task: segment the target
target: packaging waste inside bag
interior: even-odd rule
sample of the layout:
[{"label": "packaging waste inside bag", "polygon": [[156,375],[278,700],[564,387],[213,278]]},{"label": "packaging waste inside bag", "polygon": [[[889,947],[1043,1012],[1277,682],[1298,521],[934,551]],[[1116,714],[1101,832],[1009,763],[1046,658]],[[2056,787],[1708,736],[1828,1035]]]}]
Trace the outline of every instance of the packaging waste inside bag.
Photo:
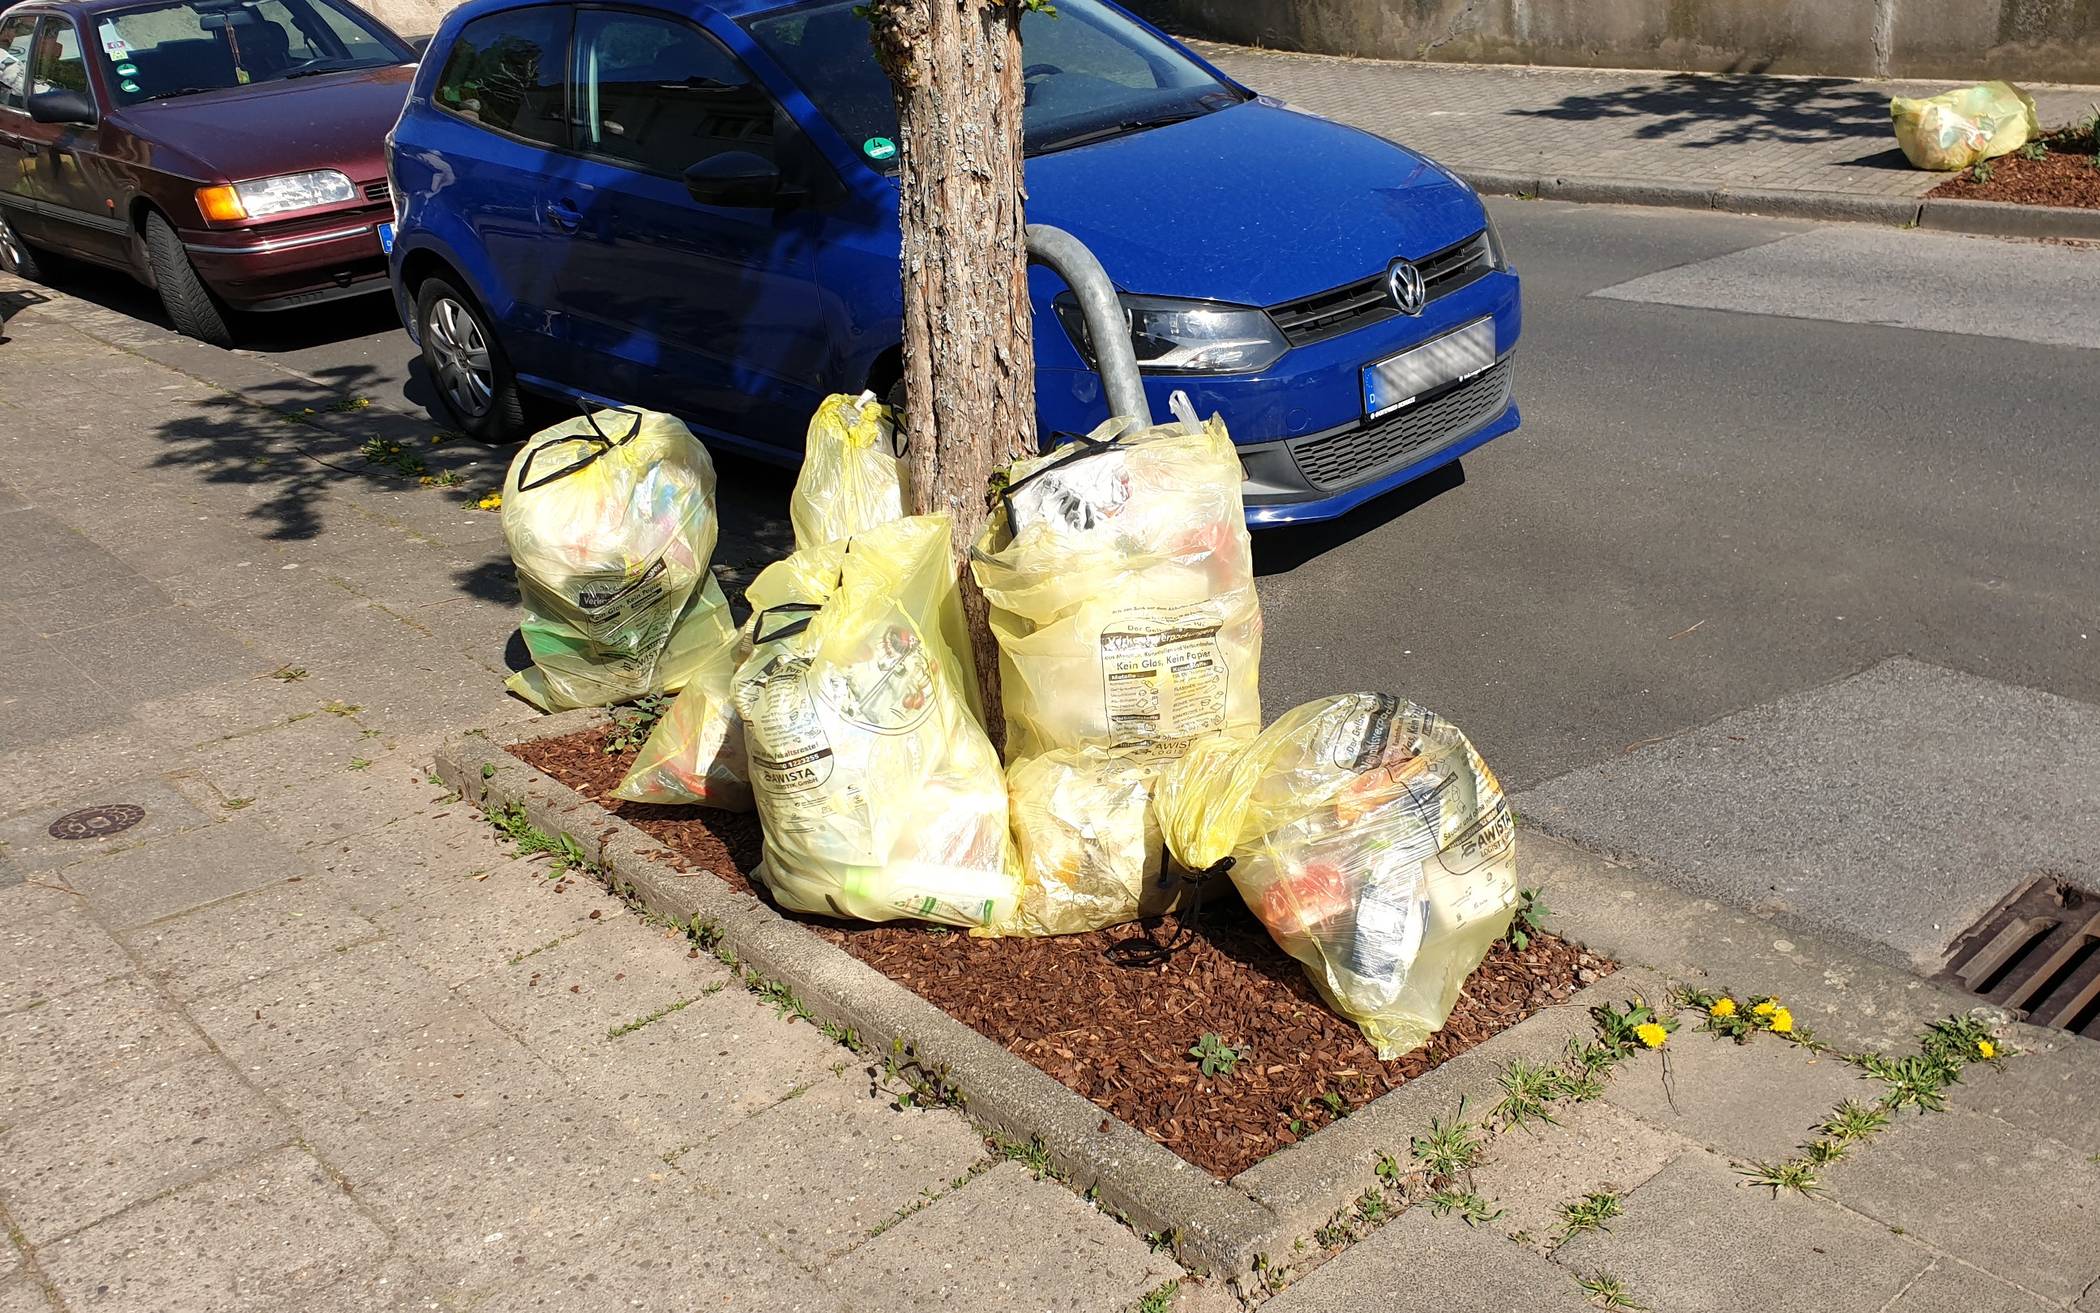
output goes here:
[{"label": "packaging waste inside bag", "polygon": [[526,611],[520,630],[535,664],[509,680],[510,690],[544,711],[608,705],[678,688],[736,641],[726,602],[707,570],[718,532],[714,470],[707,452],[678,419],[654,412],[605,410],[544,430],[528,441],[511,463],[503,490],[502,523]]},{"label": "packaging waste inside bag", "polygon": [[1948,172],[1968,168],[1977,162],[2009,154],[2041,134],[2036,105],[2028,94],[2008,82],[1993,81],[1921,99],[1894,97],[1890,104],[1894,131],[1904,155],[1915,168]]},{"label": "packaging waste inside bag", "polygon": [[1178,907],[1190,885],[1177,872],[1165,869],[1163,844],[1151,807],[1154,767],[1129,757],[1093,749],[1062,749],[1014,762],[1006,776],[1020,875],[1019,897],[1012,919],[972,934],[1035,936],[1082,933],[1163,914]]},{"label": "packaging waste inside bag", "polygon": [[[710,648],[652,730],[612,796],[621,800],[668,805],[696,804],[733,811],[749,811],[753,805],[743,727],[731,696],[735,671],[749,644],[748,637],[739,636],[738,641]],[[703,587],[718,589],[711,577]]]},{"label": "packaging waste inside bag", "polygon": [[1168,848],[1190,870],[1206,870],[1230,856],[1230,879],[1279,946],[1301,963],[1324,999],[1361,1028],[1384,1060],[1412,1051],[1443,1025],[1466,980],[1507,927],[1517,896],[1513,818],[1495,777],[1457,728],[1416,704],[1380,694],[1359,693],[1310,702],[1291,710],[1249,743],[1211,738],[1160,773],[1154,804]]},{"label": "packaging waste inside bag", "polygon": [[1147,761],[1167,761],[1208,732],[1251,736],[1260,728],[1258,665],[1262,630],[1241,494],[1242,470],[1225,427],[1216,418],[1199,427],[1174,424],[1118,436],[1119,420],[1068,446],[1016,463],[989,524],[973,551],[972,570],[991,605],[990,627],[998,641],[1010,762],[1058,749],[1097,748],[1127,752]]},{"label": "packaging waste inside bag", "polygon": [[975,928],[1010,918],[1017,892],[1006,792],[997,757],[963,694],[967,669],[942,634],[941,616],[955,593],[946,516],[906,518],[773,564],[751,585],[753,650],[735,675],[734,702],[744,723],[751,778],[764,834],[765,857],[759,874],[782,906],[798,911],[872,921],[913,918]]},{"label": "packaging waste inside bag", "polygon": [[805,549],[852,536],[905,515],[908,504],[902,463],[895,453],[895,418],[889,407],[876,402],[871,392],[857,398],[835,394],[820,404],[808,428],[804,458],[789,505],[796,546]]}]

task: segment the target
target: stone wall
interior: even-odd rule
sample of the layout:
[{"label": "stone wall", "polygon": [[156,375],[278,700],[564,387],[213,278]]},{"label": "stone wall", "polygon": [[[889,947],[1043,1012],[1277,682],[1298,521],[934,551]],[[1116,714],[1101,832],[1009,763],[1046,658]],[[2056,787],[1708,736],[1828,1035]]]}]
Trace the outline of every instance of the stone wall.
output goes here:
[{"label": "stone wall", "polygon": [[1123,0],[1133,9],[1175,32],[1270,48],[1388,58],[1719,71],[2100,83],[2100,0]]}]

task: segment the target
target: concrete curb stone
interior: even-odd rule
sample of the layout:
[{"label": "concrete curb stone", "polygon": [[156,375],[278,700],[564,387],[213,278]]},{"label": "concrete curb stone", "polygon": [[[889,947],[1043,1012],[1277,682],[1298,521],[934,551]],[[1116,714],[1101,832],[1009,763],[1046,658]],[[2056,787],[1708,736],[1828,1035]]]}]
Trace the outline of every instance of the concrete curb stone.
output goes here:
[{"label": "concrete curb stone", "polygon": [[2100,209],[2018,204],[1976,200],[1927,198],[1923,203],[1918,226],[1931,230],[1986,235],[2091,240],[2100,241]]}]

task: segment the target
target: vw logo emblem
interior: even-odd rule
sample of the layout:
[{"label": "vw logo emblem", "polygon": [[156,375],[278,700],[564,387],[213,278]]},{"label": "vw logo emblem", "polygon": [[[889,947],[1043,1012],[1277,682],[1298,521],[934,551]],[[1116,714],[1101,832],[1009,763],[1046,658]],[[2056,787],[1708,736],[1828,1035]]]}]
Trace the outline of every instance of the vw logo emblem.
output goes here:
[{"label": "vw logo emblem", "polygon": [[1401,313],[1411,316],[1420,315],[1426,303],[1426,288],[1421,274],[1415,265],[1403,259],[1394,259],[1389,266],[1387,277],[1387,291],[1392,301]]}]

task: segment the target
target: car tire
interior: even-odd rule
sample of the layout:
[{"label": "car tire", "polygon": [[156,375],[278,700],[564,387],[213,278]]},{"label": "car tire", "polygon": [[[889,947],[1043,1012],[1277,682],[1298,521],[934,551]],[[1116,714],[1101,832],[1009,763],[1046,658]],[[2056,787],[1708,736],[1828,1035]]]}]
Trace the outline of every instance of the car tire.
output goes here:
[{"label": "car tire", "polygon": [[173,227],[158,213],[147,215],[144,227],[145,243],[158,294],[177,331],[189,337],[223,348],[233,346],[234,337],[219,303],[195,272]]},{"label": "car tire", "polygon": [[515,375],[486,315],[473,298],[435,275],[423,281],[416,295],[417,332],[424,362],[445,411],[460,430],[476,440],[492,444],[521,439],[528,433],[524,401]]},{"label": "car tire", "polygon": [[21,236],[4,213],[0,211],[0,271],[32,281],[42,281],[47,273],[38,254]]}]

